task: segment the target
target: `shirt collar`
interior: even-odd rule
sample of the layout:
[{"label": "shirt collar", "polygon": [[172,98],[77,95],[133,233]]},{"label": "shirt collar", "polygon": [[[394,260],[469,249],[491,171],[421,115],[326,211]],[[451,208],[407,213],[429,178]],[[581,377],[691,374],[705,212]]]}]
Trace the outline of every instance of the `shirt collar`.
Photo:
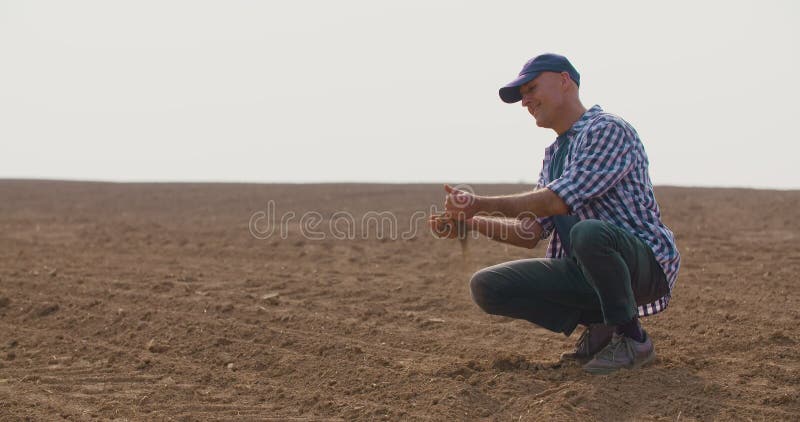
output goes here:
[{"label": "shirt collar", "polygon": [[571,138],[575,135],[581,132],[588,123],[596,116],[604,110],[598,105],[594,105],[583,114],[572,126],[563,136]]}]

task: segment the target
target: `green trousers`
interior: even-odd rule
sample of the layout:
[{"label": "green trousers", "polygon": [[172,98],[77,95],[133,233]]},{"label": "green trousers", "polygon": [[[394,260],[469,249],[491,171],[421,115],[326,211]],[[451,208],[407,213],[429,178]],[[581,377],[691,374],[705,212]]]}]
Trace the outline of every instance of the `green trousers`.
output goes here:
[{"label": "green trousers", "polygon": [[525,259],[498,264],[476,272],[469,283],[473,299],[486,313],[524,319],[555,332],[570,335],[578,324],[604,323],[618,325],[629,321],[637,315],[637,306],[652,302],[668,293],[667,280],[650,247],[637,237],[614,225],[597,220],[583,220],[574,225],[570,231],[572,257],[557,259]]}]

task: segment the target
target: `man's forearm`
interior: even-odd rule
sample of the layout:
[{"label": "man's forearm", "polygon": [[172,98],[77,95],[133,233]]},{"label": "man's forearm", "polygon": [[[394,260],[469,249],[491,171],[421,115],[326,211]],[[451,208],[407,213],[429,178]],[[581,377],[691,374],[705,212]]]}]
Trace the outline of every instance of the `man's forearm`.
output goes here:
[{"label": "man's forearm", "polygon": [[570,211],[568,207],[559,196],[552,191],[546,188],[542,188],[534,191],[514,195],[502,196],[482,196],[477,198],[478,204],[481,211],[491,215],[503,216],[510,218],[518,218],[530,215],[531,213],[537,217],[545,217],[556,215],[566,214]]},{"label": "man's forearm", "polygon": [[521,247],[532,249],[537,245],[543,230],[539,224],[533,219],[526,219],[522,220],[493,218],[477,216],[473,218],[472,225],[473,229],[493,240]]}]

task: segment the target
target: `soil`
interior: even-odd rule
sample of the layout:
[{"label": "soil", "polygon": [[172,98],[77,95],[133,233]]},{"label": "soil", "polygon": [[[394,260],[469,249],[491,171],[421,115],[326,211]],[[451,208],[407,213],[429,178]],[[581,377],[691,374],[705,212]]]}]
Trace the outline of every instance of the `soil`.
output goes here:
[{"label": "soil", "polygon": [[[646,368],[595,377],[558,357],[577,341],[521,321],[484,314],[470,299],[467,281],[475,270],[501,261],[544,255],[544,244],[531,251],[480,239],[471,241],[465,258],[458,241],[434,239],[422,220],[445,197],[440,185],[383,185],[133,184],[0,180],[0,420],[634,420],[800,420],[800,217],[800,191],[658,187],[656,191],[665,223],[675,231],[684,260],[668,311],[642,320],[655,343],[658,359]],[[361,220],[370,211],[396,216],[398,234],[362,227]],[[264,218],[270,200],[286,224],[270,235]],[[476,186],[478,193],[501,194],[530,189],[523,185]]]}]

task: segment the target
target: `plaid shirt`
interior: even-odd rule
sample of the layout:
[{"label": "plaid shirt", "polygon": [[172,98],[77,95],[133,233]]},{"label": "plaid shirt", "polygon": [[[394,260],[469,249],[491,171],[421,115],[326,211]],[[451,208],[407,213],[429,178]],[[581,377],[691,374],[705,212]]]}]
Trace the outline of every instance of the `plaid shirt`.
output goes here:
[{"label": "plaid shirt", "polygon": [[[568,149],[563,174],[555,180],[549,180],[550,165],[558,145],[557,141],[547,147],[537,188],[548,188],[557,194],[580,220],[595,219],[611,223],[633,234],[650,246],[668,281],[670,293],[675,286],[680,263],[680,255],[675,244],[674,235],[660,220],[660,210],[655,198],[648,172],[649,162],[642,143],[633,127],[618,116],[603,112],[599,105],[594,105],[566,132],[569,142],[565,144]],[[551,217],[536,219],[545,230],[542,239],[552,235],[546,254],[547,258],[564,258],[566,254]],[[638,306],[639,316],[653,315],[667,308],[670,297],[669,293],[652,303]]]}]

